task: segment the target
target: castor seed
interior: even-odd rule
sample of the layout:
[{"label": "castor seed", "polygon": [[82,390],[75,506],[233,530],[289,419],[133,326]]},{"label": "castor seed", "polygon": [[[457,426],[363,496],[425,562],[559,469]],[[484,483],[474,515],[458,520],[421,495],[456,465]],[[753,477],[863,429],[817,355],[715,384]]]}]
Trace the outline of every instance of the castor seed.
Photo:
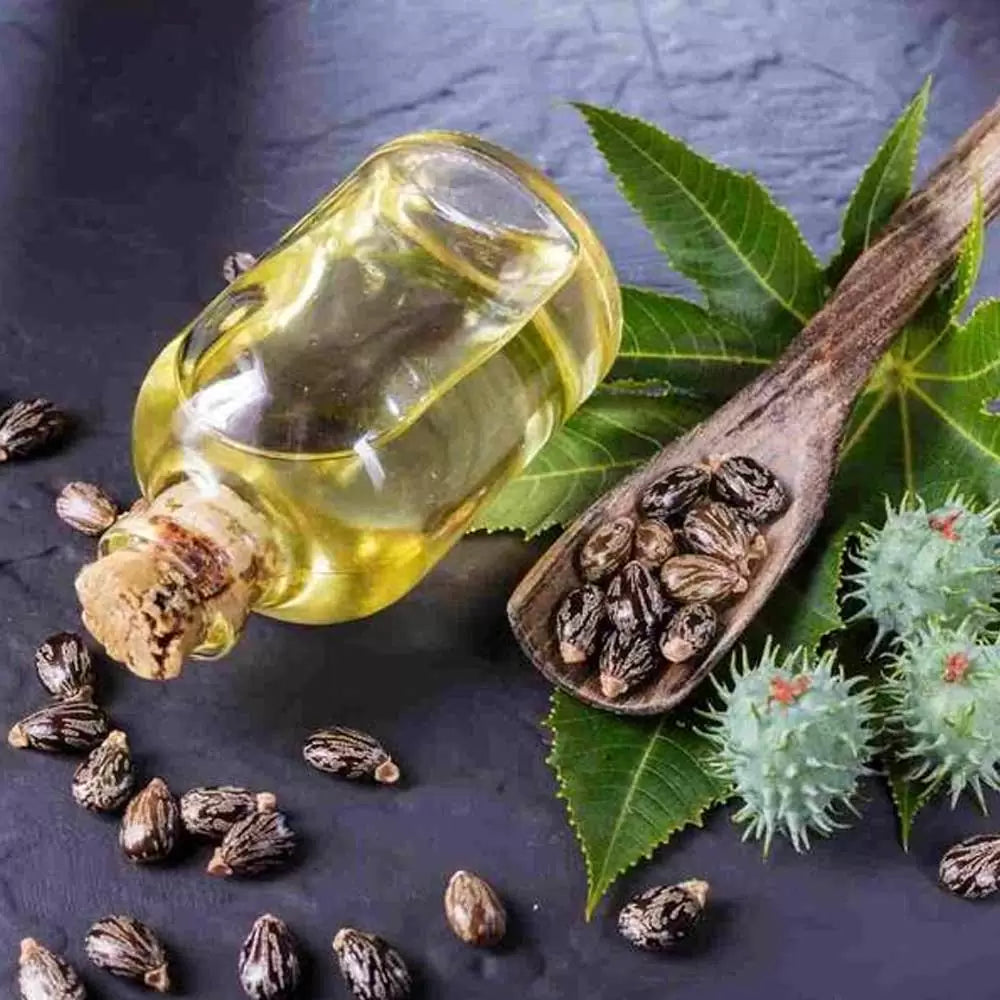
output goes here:
[{"label": "castor seed", "polygon": [[270,914],[265,914],[255,921],[241,949],[238,964],[239,979],[245,993],[254,1000],[288,1000],[297,988],[301,974],[296,942],[285,922]]},{"label": "castor seed", "polygon": [[631,561],[625,565],[621,571],[613,577],[608,586],[606,598],[607,615],[613,626],[623,633],[639,630],[647,632],[654,628],[661,620],[665,607],[660,583],[645,565],[637,561]]},{"label": "castor seed", "polygon": [[971,837],[949,848],[942,857],[939,869],[939,880],[942,887],[955,894],[968,899],[977,899],[993,894],[1000,886],[1000,834],[986,834]]},{"label": "castor seed", "polygon": [[76,971],[62,958],[43,946],[33,938],[24,938],[20,944],[18,983],[21,1000],[86,1000],[86,991]]},{"label": "castor seed", "polygon": [[643,520],[636,526],[633,550],[633,557],[649,567],[658,567],[669,558],[677,553],[677,541],[671,528],[666,524],[653,520]]},{"label": "castor seed", "polygon": [[303,748],[304,760],[318,770],[352,780],[372,780],[386,784],[393,784],[400,779],[400,770],[381,743],[374,737],[362,731],[342,726],[338,726],[313,732],[307,739]]},{"label": "castor seed", "polygon": [[682,606],[676,613],[661,634],[660,643],[661,654],[668,662],[677,663],[687,662],[706,650],[711,644],[717,632],[719,621],[715,611],[708,603],[695,603]]},{"label": "castor seed", "polygon": [[639,497],[638,508],[644,517],[655,520],[666,521],[682,513],[706,494],[712,476],[708,469],[701,466],[690,465],[673,468],[659,480],[647,487]]},{"label": "castor seed", "polygon": [[293,855],[297,844],[297,837],[288,825],[286,816],[277,811],[255,813],[231,827],[214,853],[207,867],[208,874],[226,877],[233,876],[254,876],[285,865]]},{"label": "castor seed", "polygon": [[661,572],[661,578],[667,594],[682,603],[714,603],[725,599],[732,595],[745,592],[748,587],[747,578],[726,561],[710,556],[698,554],[686,554],[673,557],[664,563]]},{"label": "castor seed", "polygon": [[658,664],[658,659],[653,641],[643,632],[624,633],[613,631],[605,641],[600,657],[600,687],[605,696],[612,699],[619,697],[645,680],[654,672]]},{"label": "castor seed", "polygon": [[701,880],[689,880],[674,886],[656,886],[633,897],[619,912],[618,927],[623,937],[637,948],[656,951],[666,949],[685,939],[702,918],[709,891],[709,884]]},{"label": "castor seed", "polygon": [[95,536],[101,534],[114,523],[118,515],[118,508],[112,499],[96,485],[84,482],[71,482],[62,489],[56,499],[55,504],[56,513],[67,525],[84,534]]},{"label": "castor seed", "polygon": [[17,401],[0,415],[0,464],[11,458],[22,458],[42,449],[63,435],[69,425],[65,415],[48,400],[37,398],[29,401]]},{"label": "castor seed", "polygon": [[457,937],[464,942],[479,947],[492,947],[498,944],[506,932],[506,909],[494,889],[483,879],[474,873],[459,870],[452,875],[445,892],[444,905],[447,922]]},{"label": "castor seed", "polygon": [[273,811],[276,807],[276,797],[270,792],[257,793],[236,786],[211,786],[191,789],[182,795],[179,803],[182,823],[187,832],[193,835],[220,842],[232,826],[257,812]]},{"label": "castor seed", "polygon": [[54,697],[61,699],[79,697],[89,700],[93,693],[95,678],[91,655],[81,636],[71,632],[60,632],[50,636],[41,643],[36,650],[34,659],[37,676],[43,688]]},{"label": "castor seed", "polygon": [[114,729],[75,771],[71,785],[73,798],[78,804],[91,811],[115,812],[124,806],[133,792],[136,777],[126,733]]},{"label": "castor seed", "polygon": [[49,752],[78,752],[91,750],[104,740],[110,729],[109,720],[104,711],[82,694],[45,706],[26,717],[12,727],[8,734],[8,743],[15,748],[27,748]]},{"label": "castor seed", "polygon": [[148,987],[161,992],[167,992],[171,988],[166,951],[156,934],[146,925],[133,917],[124,915],[115,915],[103,918],[92,925],[85,938],[85,950],[90,960],[98,967],[114,975],[139,981]]},{"label": "castor seed", "polygon": [[586,581],[596,582],[613,574],[625,563],[631,550],[635,526],[632,518],[621,516],[603,524],[590,534],[580,549],[578,560],[581,573]]},{"label": "castor seed", "polygon": [[746,520],[732,508],[718,501],[710,501],[692,509],[686,514],[683,524],[683,534],[688,547],[693,552],[722,559],[730,563],[746,576],[749,571],[751,534]]},{"label": "castor seed", "polygon": [[236,251],[226,256],[223,261],[222,268],[222,277],[228,285],[242,274],[252,269],[258,261],[254,254],[244,251]]},{"label": "castor seed", "polygon": [[119,843],[127,858],[135,863],[154,863],[167,859],[176,847],[181,833],[180,813],[177,801],[162,778],[155,777],[128,803],[122,819],[119,834]]},{"label": "castor seed", "polygon": [[566,665],[577,665],[585,662],[596,650],[606,619],[604,594],[596,584],[587,584],[570,592],[560,604],[556,613],[556,635],[559,645],[560,655]]},{"label": "castor seed", "polygon": [[333,947],[343,979],[350,990],[358,1000],[406,1000],[410,995],[412,984],[410,974],[401,955],[383,939],[375,935],[349,928],[341,928],[333,939]]},{"label": "castor seed", "polygon": [[745,456],[733,456],[723,459],[713,459],[712,492],[719,500],[743,510],[758,523],[765,523],[774,519],[786,509],[789,499],[784,487],[772,471],[751,457]]}]

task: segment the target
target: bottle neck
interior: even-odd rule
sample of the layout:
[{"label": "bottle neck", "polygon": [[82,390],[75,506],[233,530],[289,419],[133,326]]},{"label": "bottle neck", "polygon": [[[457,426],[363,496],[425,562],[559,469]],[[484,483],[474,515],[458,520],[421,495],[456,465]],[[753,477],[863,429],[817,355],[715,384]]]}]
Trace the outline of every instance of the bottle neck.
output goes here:
[{"label": "bottle neck", "polygon": [[215,485],[210,489],[185,481],[168,488],[147,505],[139,504],[115,523],[101,539],[99,558],[79,572],[76,583],[85,625],[112,657],[147,679],[168,679],[178,676],[187,656],[211,657],[225,654],[234,644],[251,609],[273,576],[277,555],[267,518],[227,487]]}]

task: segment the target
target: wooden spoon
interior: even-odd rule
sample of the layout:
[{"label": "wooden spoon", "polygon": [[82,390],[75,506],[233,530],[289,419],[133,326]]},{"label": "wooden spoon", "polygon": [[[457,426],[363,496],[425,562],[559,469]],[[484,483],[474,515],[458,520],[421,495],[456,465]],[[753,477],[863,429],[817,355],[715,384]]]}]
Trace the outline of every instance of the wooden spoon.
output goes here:
[{"label": "wooden spoon", "polygon": [[[899,330],[931,292],[954,259],[973,212],[978,186],[988,219],[1000,208],[1000,101],[961,138],[923,186],[899,208],[884,235],[859,258],[828,301],[776,363],[701,424],[671,444],[588,508],[531,569],[510,598],[508,612],[513,631],[534,663],[548,679],[588,703],[620,714],[662,713],[683,701],[728,651],[805,548],[823,516],[847,418],[870,373]],[[612,701],[601,692],[596,666],[568,666],[562,661],[554,635],[554,614],[563,597],[582,583],[575,560],[580,544],[600,524],[619,515],[633,515],[638,494],[673,467],[701,462],[717,454],[749,455],[773,469],[793,498],[786,514],[765,529],[769,553],[751,579],[749,589],[724,612],[720,637],[698,665],[666,665],[659,677]]]}]

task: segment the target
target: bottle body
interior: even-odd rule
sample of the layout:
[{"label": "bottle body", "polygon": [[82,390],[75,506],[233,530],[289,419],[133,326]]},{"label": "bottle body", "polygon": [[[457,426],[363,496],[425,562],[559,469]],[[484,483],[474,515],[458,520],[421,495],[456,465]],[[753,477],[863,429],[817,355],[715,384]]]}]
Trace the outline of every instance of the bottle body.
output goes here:
[{"label": "bottle body", "polygon": [[[269,526],[267,573],[259,572],[251,599],[254,611],[304,623],[329,623],[371,614],[404,595],[473,523],[478,512],[535,454],[606,373],[620,344],[620,297],[611,266],[588,224],[544,177],[514,157],[471,136],[425,132],[383,146],[278,242],[251,270],[238,277],[156,359],[137,398],[133,431],[135,467],[145,496],[152,500],[181,483],[208,496],[231,496],[254,510]],[[127,546],[149,530],[126,517],[101,542],[105,553]]]}]

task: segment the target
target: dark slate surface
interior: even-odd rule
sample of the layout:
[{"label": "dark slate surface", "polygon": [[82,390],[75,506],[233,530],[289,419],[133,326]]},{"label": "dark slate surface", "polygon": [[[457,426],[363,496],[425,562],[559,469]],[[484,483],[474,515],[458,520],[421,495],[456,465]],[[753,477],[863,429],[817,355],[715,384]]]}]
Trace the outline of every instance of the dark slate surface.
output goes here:
[{"label": "dark slate surface", "polygon": [[[219,260],[230,248],[262,248],[376,144],[396,134],[430,125],[476,130],[542,163],[594,218],[625,280],[669,287],[674,281],[615,191],[567,99],[586,98],[656,119],[731,164],[756,170],[793,211],[822,253],[834,249],[838,210],[883,130],[929,70],[938,77],[924,162],[932,160],[1000,91],[1000,8],[994,0],[609,0],[587,3],[570,0],[314,0],[310,2],[4,0],[0,23],[0,397],[47,393],[80,417],[78,438],[57,456],[3,469],[0,481],[0,701],[11,720],[40,701],[28,664],[33,646],[49,631],[75,623],[71,578],[92,548],[53,518],[52,497],[69,478],[96,479],[129,500],[128,418],[136,386],[158,346],[217,289]],[[398,943],[420,972],[425,996],[447,1000],[695,997],[888,998],[995,997],[996,913],[945,897],[932,884],[937,855],[953,838],[991,826],[970,809],[935,809],[920,823],[912,855],[898,851],[888,799],[873,785],[862,824],[801,859],[782,849],[765,865],[720,812],[624,879],[610,900],[654,882],[704,874],[716,884],[715,914],[703,947],[690,957],[661,960],[631,953],[615,935],[610,907],[583,922],[584,867],[543,759],[546,689],[517,652],[504,628],[503,599],[536,551],[507,537],[466,541],[415,594],[374,620],[317,631],[254,620],[237,654],[157,689],[106,666],[104,691],[116,719],[131,732],[144,772],[164,774],[176,787],[228,780],[276,790],[306,840],[302,864],[283,878],[235,885],[204,877],[199,856],[165,870],[132,870],[116,852],[113,825],[81,813],[67,795],[71,762],[4,749],[0,768],[0,995],[10,996],[17,940],[32,933],[81,961],[81,937],[92,918],[130,910],[161,928],[176,954],[184,996],[236,998],[235,953],[253,917],[270,909],[290,922],[313,956],[310,996],[345,997],[330,963],[329,938],[343,922],[379,931]],[[344,786],[307,771],[297,758],[304,733],[331,720],[372,728],[395,749],[409,780],[396,791]],[[466,951],[445,931],[438,904],[445,877],[459,865],[483,870],[511,901],[516,921],[511,947],[493,956]],[[94,996],[135,997],[133,988],[88,969]],[[997,253],[982,290],[1000,292]]]}]

